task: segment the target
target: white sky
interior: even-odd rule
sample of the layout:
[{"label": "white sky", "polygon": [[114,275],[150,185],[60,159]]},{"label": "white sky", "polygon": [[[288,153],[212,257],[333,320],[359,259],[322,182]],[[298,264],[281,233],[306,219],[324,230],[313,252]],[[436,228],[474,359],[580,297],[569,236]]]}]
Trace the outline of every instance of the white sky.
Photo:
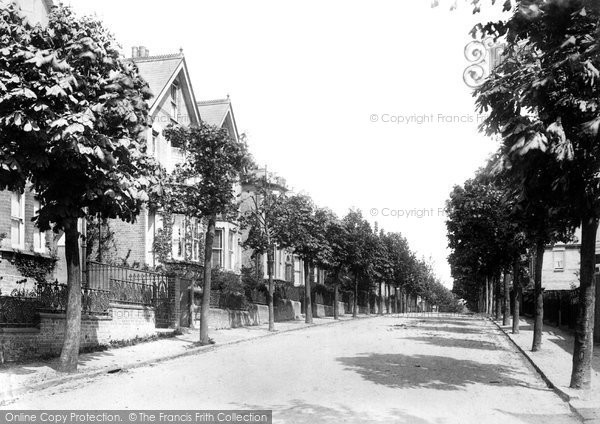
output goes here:
[{"label": "white sky", "polygon": [[[432,9],[429,0],[328,1],[234,0],[143,0],[66,0],[79,12],[97,14],[116,35],[129,57],[132,45],[145,45],[152,55],[178,52],[183,47],[197,99],[223,98],[230,93],[239,130],[247,133],[251,150],[256,159],[284,177],[297,190],[310,194],[318,205],[330,207],[342,217],[350,207],[360,208],[368,219],[388,231],[401,231],[417,254],[434,259],[436,274],[451,288],[445,222],[437,208],[443,208],[451,188],[469,178],[495,148],[495,143],[477,132],[477,121],[470,89],[462,80],[463,69],[468,65],[463,52],[473,24],[490,17],[498,17],[498,11],[473,15],[466,1],[459,0],[459,8],[451,13],[446,5]],[[433,216],[390,217],[390,210],[433,209]],[[381,122],[392,118],[383,116],[428,116],[428,121],[404,123]],[[472,122],[452,123],[440,122],[455,116]],[[377,209],[378,217],[371,216],[371,209]],[[379,121],[370,122],[375,113]]]}]

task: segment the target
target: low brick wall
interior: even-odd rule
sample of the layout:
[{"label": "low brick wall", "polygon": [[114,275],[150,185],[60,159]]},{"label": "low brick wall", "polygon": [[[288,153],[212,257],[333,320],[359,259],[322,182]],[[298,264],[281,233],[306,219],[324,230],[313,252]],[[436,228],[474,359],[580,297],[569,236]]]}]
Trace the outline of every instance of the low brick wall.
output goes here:
[{"label": "low brick wall", "polygon": [[325,305],[316,303],[312,303],[313,317],[325,317],[334,316],[334,310],[333,306]]},{"label": "low brick wall", "polygon": [[[248,326],[256,326],[268,323],[269,315],[267,305],[255,305],[256,309],[249,311],[232,310],[224,309],[211,308],[209,312],[209,328],[214,330],[223,329],[236,328]],[[300,317],[300,302],[287,300],[275,308],[275,321],[278,322],[293,320]],[[195,307],[195,326],[199,326],[200,315],[201,307]]]},{"label": "low brick wall", "polygon": [[[156,335],[154,309],[150,307],[130,305],[113,304],[111,314],[107,316],[83,316],[81,326],[81,348],[85,349],[140,338],[144,338]],[[5,361],[32,359],[47,356],[54,356],[60,354],[64,338],[65,328],[65,314],[40,313],[40,327],[32,328],[0,328],[0,357]]]},{"label": "low brick wall", "polygon": [[301,312],[300,310],[301,306],[300,302],[296,302],[291,300],[286,300],[281,301],[275,308],[275,321],[278,322],[289,321],[294,320],[300,318]]}]

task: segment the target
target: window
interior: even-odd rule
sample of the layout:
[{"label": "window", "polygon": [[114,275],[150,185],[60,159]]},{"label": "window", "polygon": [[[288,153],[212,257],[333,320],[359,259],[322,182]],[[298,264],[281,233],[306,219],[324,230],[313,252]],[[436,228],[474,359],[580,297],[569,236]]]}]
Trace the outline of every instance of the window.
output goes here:
[{"label": "window", "polygon": [[565,261],[565,251],[566,250],[563,249],[559,250],[554,250],[553,253],[554,270],[562,270],[564,269]]},{"label": "window", "polygon": [[11,192],[11,243],[13,248],[24,248],[24,195],[16,192]]},{"label": "window", "polygon": [[202,228],[201,221],[195,218],[194,225],[192,231],[192,259],[195,261],[200,261],[201,243],[202,232]]},{"label": "window", "polygon": [[214,268],[219,267],[223,268],[223,230],[219,229],[215,231],[215,235],[213,240],[212,249],[212,267]]},{"label": "window", "polygon": [[171,118],[175,120],[177,120],[178,116],[178,107],[179,89],[178,85],[174,82],[171,87]]},{"label": "window", "polygon": [[149,154],[155,157],[157,156],[158,140],[159,133],[157,131],[153,130],[152,131],[152,139],[151,143],[150,150]]},{"label": "window", "polygon": [[234,248],[235,248],[234,242],[235,238],[235,234],[233,231],[229,231],[228,236],[228,241],[229,263],[229,269],[233,271],[235,264],[235,252]]},{"label": "window", "polygon": [[294,280],[294,267],[293,260],[291,256],[292,255],[286,255],[285,274],[285,281],[289,282],[293,282]]},{"label": "window", "polygon": [[[33,236],[34,250],[37,252],[46,252],[47,249],[46,244],[46,235],[45,231],[40,231],[36,224]],[[36,216],[41,208],[41,204],[38,200],[34,200],[34,216]]]},{"label": "window", "polygon": [[175,215],[173,220],[172,245],[172,254],[173,258],[178,259],[182,259],[184,255],[185,231],[185,227],[184,216],[180,215]]}]

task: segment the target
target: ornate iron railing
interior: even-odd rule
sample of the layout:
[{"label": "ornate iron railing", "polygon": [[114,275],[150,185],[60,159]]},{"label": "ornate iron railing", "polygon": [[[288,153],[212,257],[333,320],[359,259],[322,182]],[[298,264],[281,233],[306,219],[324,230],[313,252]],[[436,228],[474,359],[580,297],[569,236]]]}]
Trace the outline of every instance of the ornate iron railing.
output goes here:
[{"label": "ornate iron railing", "polygon": [[167,284],[167,275],[163,273],[132,268],[123,266],[101,263],[93,261],[86,262],[85,277],[85,281],[88,287],[95,289],[110,290],[111,286],[113,280],[122,281],[151,286],[157,286]]},{"label": "ornate iron railing", "polygon": [[130,281],[111,279],[110,282],[110,296],[112,301],[121,303],[142,305],[149,306],[153,305],[154,295],[154,286]]},{"label": "ornate iron railing", "polygon": [[38,309],[39,303],[37,298],[33,297],[0,296],[0,327],[31,327],[39,324],[39,318]]}]

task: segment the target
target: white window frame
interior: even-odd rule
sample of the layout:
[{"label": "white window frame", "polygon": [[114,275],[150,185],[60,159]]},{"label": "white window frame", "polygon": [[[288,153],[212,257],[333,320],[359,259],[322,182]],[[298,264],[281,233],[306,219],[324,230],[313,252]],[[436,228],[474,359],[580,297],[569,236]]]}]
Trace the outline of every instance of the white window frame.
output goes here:
[{"label": "white window frame", "polygon": [[553,265],[554,271],[563,271],[565,268],[566,254],[566,250],[563,248],[558,248],[553,250]]},{"label": "white window frame", "polygon": [[[13,248],[22,249],[24,248],[25,236],[25,195],[17,192],[11,192],[11,244]],[[14,243],[14,237],[13,232],[14,230],[13,225],[16,225],[18,242]],[[15,211],[15,204],[18,203],[17,209],[19,210]]]},{"label": "white window frame", "polygon": [[172,238],[172,253],[173,259],[183,259],[185,255],[185,217],[181,215],[173,215]]},{"label": "white window frame", "polygon": [[177,121],[179,113],[179,86],[175,81],[171,86],[171,90],[170,95],[171,93],[171,118],[176,121]]},{"label": "white window frame", "polygon": [[[46,253],[48,249],[46,243],[46,232],[39,229],[37,225],[35,225],[33,236],[33,243],[34,251],[40,253]],[[34,198],[33,214],[35,217],[41,208],[41,204],[39,200],[35,199]]]},{"label": "white window frame", "polygon": [[228,233],[228,244],[227,249],[228,247],[229,269],[233,271],[235,264],[235,246],[236,236],[235,232],[230,230]]},{"label": "white window frame", "polygon": [[[212,251],[212,255],[211,264],[212,268],[221,267],[219,268],[224,268],[223,259],[223,253],[224,229],[219,228],[215,230],[215,238],[213,239],[213,243],[211,247]],[[220,247],[215,247],[215,240],[217,240],[217,235],[219,233]],[[215,266],[215,258],[218,258],[218,264],[219,265]]]},{"label": "white window frame", "polygon": [[200,261],[201,241],[202,231],[201,220],[198,219],[194,219],[191,234],[192,232],[192,261]]}]

